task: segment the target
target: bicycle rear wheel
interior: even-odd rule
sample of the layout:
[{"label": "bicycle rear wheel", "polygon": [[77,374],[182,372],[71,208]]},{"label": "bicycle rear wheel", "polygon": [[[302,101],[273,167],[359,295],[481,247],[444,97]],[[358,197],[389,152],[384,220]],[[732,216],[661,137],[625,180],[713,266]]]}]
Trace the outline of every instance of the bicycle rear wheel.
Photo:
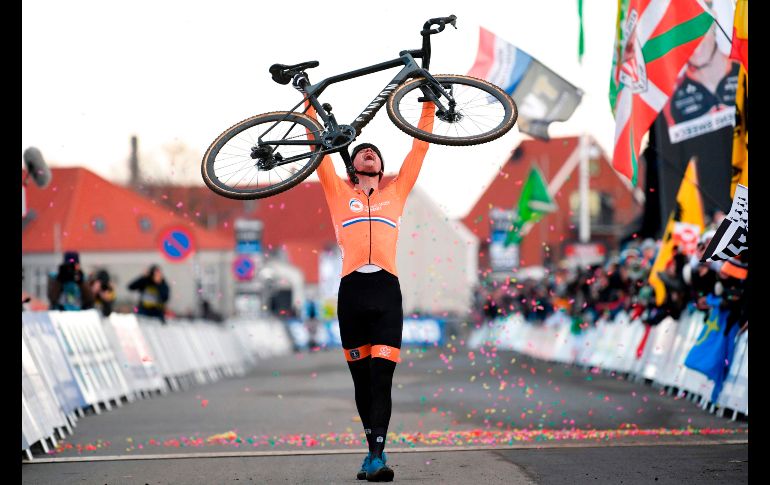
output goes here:
[{"label": "bicycle rear wheel", "polygon": [[[313,172],[322,159],[320,145],[281,145],[283,141],[318,139],[324,130],[317,121],[301,113],[274,112],[254,116],[238,123],[227,130],[214,140],[203,157],[201,168],[203,180],[212,191],[227,198],[243,200],[264,198],[280,193],[298,184]],[[264,140],[274,141],[258,149],[258,139],[265,134]]]},{"label": "bicycle rear wheel", "polygon": [[[456,101],[455,111],[445,113],[437,112],[432,133],[419,129],[418,125],[423,103],[417,99],[424,96],[422,88],[432,85],[427,78],[416,78],[398,87],[392,94],[387,103],[387,111],[391,120],[399,129],[416,138],[433,143],[458,146],[464,146],[485,143],[501,137],[513,127],[518,115],[516,104],[506,92],[491,83],[471,77],[458,75],[435,75],[434,77]],[[441,95],[440,101],[448,107],[448,100]]]}]

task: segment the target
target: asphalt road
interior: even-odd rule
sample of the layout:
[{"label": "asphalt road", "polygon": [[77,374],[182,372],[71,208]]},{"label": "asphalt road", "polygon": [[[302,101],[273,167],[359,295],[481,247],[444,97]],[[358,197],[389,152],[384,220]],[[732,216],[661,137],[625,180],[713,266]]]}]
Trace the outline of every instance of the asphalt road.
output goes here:
[{"label": "asphalt road", "polygon": [[[685,398],[676,398],[650,386],[568,366],[542,362],[510,352],[470,352],[457,340],[441,348],[404,350],[394,378],[393,411],[386,450],[397,481],[459,483],[742,483],[748,481],[748,423],[711,415]],[[362,428],[354,407],[352,383],[340,350],[296,354],[263,362],[250,375],[138,401],[80,419],[73,434],[60,442],[56,452],[22,465],[22,483],[352,483],[365,450]]]}]

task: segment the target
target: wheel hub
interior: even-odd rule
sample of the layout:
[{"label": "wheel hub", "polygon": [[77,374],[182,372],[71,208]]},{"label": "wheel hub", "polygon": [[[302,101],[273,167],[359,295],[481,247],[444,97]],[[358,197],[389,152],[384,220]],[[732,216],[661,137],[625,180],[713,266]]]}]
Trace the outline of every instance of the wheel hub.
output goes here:
[{"label": "wheel hub", "polygon": [[276,167],[277,165],[283,158],[280,153],[273,154],[273,151],[267,146],[253,146],[250,155],[252,159],[256,160],[256,166],[259,170],[268,171]]},{"label": "wheel hub", "polygon": [[446,111],[440,110],[436,113],[436,117],[445,122],[451,123],[455,123],[460,121],[464,118],[462,114],[453,110]]}]

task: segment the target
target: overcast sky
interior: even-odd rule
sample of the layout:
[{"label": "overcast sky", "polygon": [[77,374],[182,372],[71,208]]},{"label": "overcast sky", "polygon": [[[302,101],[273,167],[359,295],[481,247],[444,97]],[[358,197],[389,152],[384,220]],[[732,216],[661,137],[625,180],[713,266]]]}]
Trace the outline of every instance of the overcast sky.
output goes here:
[{"label": "overcast sky", "polygon": [[[420,48],[422,23],[430,18],[456,14],[458,30],[449,28],[432,39],[431,73],[464,74],[472,67],[477,51],[480,25],[524,50],[585,91],[583,101],[569,122],[551,124],[551,136],[591,133],[607,152],[611,152],[615,127],[607,98],[617,2],[613,0],[584,0],[586,51],[582,66],[577,61],[578,18],[576,0],[441,1],[327,2],[292,1],[270,2],[238,0],[211,2],[164,0],[126,2],[25,0],[22,4],[22,151],[29,146],[39,147],[50,166],[84,166],[115,182],[127,181],[131,135],[137,135],[142,166],[151,178],[201,184],[200,158],[212,140],[231,125],[254,114],[291,108],[299,99],[295,89],[272,82],[267,68],[272,64],[319,60],[320,66],[308,72],[312,81],[394,58],[400,50]],[[523,135],[515,128],[501,139],[475,147],[431,146],[418,182],[452,218],[465,215]],[[396,69],[329,87],[320,100],[331,103],[339,121],[349,123],[396,73]],[[388,174],[396,172],[412,141],[390,122],[384,107],[356,142],[374,142],[382,149]],[[337,155],[338,173],[343,173],[343,163]]]}]

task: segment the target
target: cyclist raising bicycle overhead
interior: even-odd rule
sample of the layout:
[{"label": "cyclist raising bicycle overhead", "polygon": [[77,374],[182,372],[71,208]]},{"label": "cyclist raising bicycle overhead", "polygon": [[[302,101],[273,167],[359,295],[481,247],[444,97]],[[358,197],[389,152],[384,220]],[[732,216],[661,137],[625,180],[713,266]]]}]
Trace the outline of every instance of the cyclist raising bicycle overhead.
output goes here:
[{"label": "cyclist raising bicycle overhead", "polygon": [[[338,316],[342,345],[354,385],[356,406],[366,434],[369,451],[356,478],[371,481],[392,481],[394,473],[386,464],[385,441],[392,408],[391,391],[393,374],[399,361],[403,322],[402,298],[396,266],[396,248],[401,217],[408,194],[414,186],[429,146],[428,142],[414,139],[412,148],[404,161],[396,178],[381,188],[380,184],[383,174],[383,159],[378,147],[367,143],[356,146],[350,154],[359,180],[355,185],[337,176],[330,157],[325,156],[317,170],[331,214],[338,244],[341,250],[343,263],[338,299]],[[423,104],[419,128],[432,133],[435,105],[429,102]],[[307,114],[316,116],[312,107]]]}]

